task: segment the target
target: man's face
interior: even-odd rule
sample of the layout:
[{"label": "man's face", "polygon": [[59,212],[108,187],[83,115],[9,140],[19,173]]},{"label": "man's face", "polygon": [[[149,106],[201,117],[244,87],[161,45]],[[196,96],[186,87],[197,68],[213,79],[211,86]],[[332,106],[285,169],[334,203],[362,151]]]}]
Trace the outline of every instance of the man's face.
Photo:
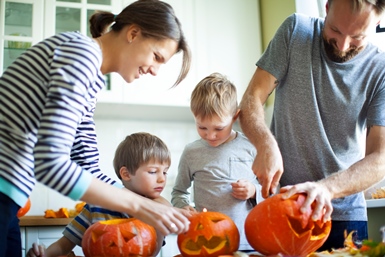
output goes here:
[{"label": "man's face", "polygon": [[331,6],[327,7],[327,14],[323,31],[323,39],[326,53],[332,61],[341,63],[350,60],[361,52],[365,47],[368,41],[368,36],[374,33],[376,24],[379,19],[371,5],[366,5],[361,12],[352,12],[351,0],[334,0]]}]

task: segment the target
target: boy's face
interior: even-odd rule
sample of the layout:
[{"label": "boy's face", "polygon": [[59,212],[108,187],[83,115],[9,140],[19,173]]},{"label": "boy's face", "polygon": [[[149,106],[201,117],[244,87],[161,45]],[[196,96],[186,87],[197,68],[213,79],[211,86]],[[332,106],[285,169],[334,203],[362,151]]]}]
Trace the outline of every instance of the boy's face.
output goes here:
[{"label": "boy's face", "polygon": [[121,172],[122,180],[125,187],[130,190],[136,193],[146,197],[152,199],[158,198],[165,187],[166,183],[167,172],[169,168],[169,164],[152,161],[148,163],[141,165],[136,171],[135,175],[130,174],[125,167],[121,168],[126,170],[126,172]]},{"label": "boy's face", "polygon": [[199,116],[195,116],[195,121],[198,133],[200,137],[208,143],[211,147],[216,147],[232,139],[232,126],[236,119],[230,115],[222,118],[216,115],[212,117],[207,117],[203,119]]}]

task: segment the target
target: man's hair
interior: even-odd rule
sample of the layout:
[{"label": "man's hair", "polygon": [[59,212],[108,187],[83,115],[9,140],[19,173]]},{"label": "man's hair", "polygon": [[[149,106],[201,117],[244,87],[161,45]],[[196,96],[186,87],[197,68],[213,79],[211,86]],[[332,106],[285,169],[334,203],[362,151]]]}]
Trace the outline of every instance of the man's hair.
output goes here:
[{"label": "man's hair", "polygon": [[[378,16],[380,16],[384,13],[385,9],[385,0],[351,0],[353,11],[355,11],[359,12],[368,4],[373,5],[375,12]],[[329,7],[333,4],[331,3],[335,0],[328,0],[328,3]]]},{"label": "man's hair", "polygon": [[191,97],[190,106],[191,110],[195,117],[202,117],[200,118],[212,117],[216,115],[222,118],[228,115],[235,115],[238,108],[236,87],[223,75],[219,73],[213,73],[206,77],[199,82],[193,91]]},{"label": "man's hair", "polygon": [[142,165],[150,162],[151,161],[162,163],[167,163],[169,166],[171,163],[171,155],[169,150],[165,143],[158,137],[148,133],[142,132],[130,134],[120,143],[115,152],[113,163],[116,174],[120,180],[121,179],[120,172],[121,167],[125,167],[128,169],[129,173],[135,175],[136,170]]}]

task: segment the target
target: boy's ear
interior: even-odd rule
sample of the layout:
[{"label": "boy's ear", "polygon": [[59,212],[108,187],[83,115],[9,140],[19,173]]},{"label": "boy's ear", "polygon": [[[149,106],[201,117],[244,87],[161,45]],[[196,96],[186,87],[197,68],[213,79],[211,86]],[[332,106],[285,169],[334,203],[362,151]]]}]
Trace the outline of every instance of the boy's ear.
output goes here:
[{"label": "boy's ear", "polygon": [[128,170],[125,166],[122,166],[119,171],[120,175],[122,180],[129,181],[131,179],[131,175]]},{"label": "boy's ear", "polygon": [[234,116],[233,115],[233,120],[236,121],[239,116],[240,112],[240,109],[237,109],[237,110]]}]

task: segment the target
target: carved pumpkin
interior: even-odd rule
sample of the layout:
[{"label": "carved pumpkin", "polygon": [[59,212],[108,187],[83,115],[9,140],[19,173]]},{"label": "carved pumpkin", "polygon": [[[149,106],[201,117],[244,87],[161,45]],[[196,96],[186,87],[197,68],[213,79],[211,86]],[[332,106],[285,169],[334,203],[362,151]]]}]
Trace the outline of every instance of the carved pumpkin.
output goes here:
[{"label": "carved pumpkin", "polygon": [[28,198],[26,204],[18,210],[17,215],[18,219],[19,218],[23,216],[30,210],[31,204],[30,198]]},{"label": "carved pumpkin", "polygon": [[183,257],[215,257],[226,254],[232,254],[239,248],[239,232],[234,222],[227,215],[217,212],[201,212],[192,215],[189,219],[190,223],[189,230],[185,233],[178,235],[177,241],[178,247]]},{"label": "carved pumpkin", "polygon": [[114,219],[95,223],[86,230],[82,240],[82,248],[86,257],[104,257],[139,256],[144,257],[153,255],[156,249],[156,232],[153,227],[135,218],[129,218],[127,219]]},{"label": "carved pumpkin", "polygon": [[331,221],[324,223],[321,221],[314,222],[311,218],[312,210],[302,214],[299,210],[307,197],[302,194],[298,194],[286,200],[282,200],[282,194],[278,194],[263,201],[253,208],[246,218],[245,225],[245,231],[246,237],[250,245],[257,251],[265,255],[273,255],[280,254],[292,256],[305,256],[317,250],[326,240],[330,233],[331,227]]}]

